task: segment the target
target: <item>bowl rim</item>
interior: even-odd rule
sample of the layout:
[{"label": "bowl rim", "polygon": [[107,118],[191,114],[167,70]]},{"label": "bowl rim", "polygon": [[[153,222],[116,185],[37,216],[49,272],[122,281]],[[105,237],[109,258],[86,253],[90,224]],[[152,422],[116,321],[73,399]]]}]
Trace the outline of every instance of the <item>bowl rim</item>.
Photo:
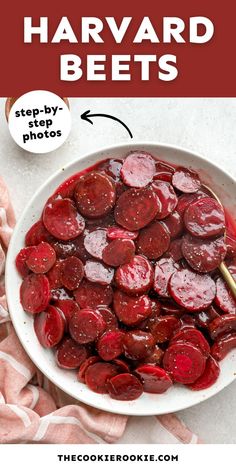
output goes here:
[{"label": "bowl rim", "polygon": [[[39,186],[32,196],[19,217],[13,231],[7,253],[5,269],[5,275],[6,295],[8,303],[10,318],[20,342],[28,356],[32,359],[30,349],[25,341],[22,333],[15,323],[15,319],[10,315],[13,310],[13,303],[10,296],[10,276],[12,269],[10,262],[10,256],[19,229],[32,204],[38,197],[45,187],[47,187],[58,177],[64,174],[65,171],[74,166],[77,162],[84,161],[97,155],[114,151],[118,151],[123,149],[128,152],[134,151],[138,149],[144,150],[145,146],[152,147],[163,148],[167,151],[170,150],[183,153],[197,159],[201,163],[207,163],[216,168],[236,185],[236,180],[226,171],[220,166],[209,160],[205,157],[187,148],[164,142],[152,141],[137,141],[122,142],[108,147],[102,147],[92,151],[83,154],[56,171]],[[120,411],[116,411],[108,405],[103,407],[97,405],[93,402],[86,399],[80,400],[81,402],[92,407],[115,414],[119,414],[135,416],[151,416],[161,413],[155,412],[134,411],[130,412],[129,407],[130,402],[118,402],[125,406]],[[234,381],[234,377],[226,382],[215,390],[207,394],[207,390],[205,390],[206,394],[203,398],[196,401],[194,395],[191,403],[190,401],[187,406],[167,409],[164,414],[177,412],[199,404],[220,392]],[[76,400],[78,400],[69,389],[63,386],[48,374],[40,365],[36,358],[32,360],[35,365],[53,384]],[[67,176],[64,180],[68,178]]]}]

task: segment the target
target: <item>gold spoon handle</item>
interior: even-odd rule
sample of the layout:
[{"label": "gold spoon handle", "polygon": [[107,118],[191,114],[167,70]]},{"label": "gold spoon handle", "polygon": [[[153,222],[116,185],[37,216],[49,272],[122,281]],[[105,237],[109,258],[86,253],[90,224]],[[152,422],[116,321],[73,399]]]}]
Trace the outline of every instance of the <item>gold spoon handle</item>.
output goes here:
[{"label": "gold spoon handle", "polygon": [[[221,262],[219,266],[219,269],[226,283],[230,289],[234,297],[235,299],[236,297],[236,282],[229,271],[225,263],[223,262]],[[218,202],[224,210],[224,207],[222,203],[219,198],[211,188],[204,184],[202,184],[203,188],[204,186]],[[224,235],[225,237],[226,235],[226,231]]]},{"label": "gold spoon handle", "polygon": [[236,282],[229,271],[225,263],[223,262],[221,262],[220,266],[219,264],[219,269],[224,279],[231,290],[231,291],[233,295],[235,299],[236,297]]}]

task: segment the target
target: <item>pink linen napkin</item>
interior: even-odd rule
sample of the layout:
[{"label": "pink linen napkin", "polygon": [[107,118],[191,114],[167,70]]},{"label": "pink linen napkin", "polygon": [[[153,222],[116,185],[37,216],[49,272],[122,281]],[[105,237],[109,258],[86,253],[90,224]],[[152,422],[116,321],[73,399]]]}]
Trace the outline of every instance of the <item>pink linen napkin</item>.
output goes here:
[{"label": "pink linen napkin", "polygon": [[[62,443],[73,444],[114,443],[118,441],[122,444],[122,437],[130,420],[125,416],[107,413],[85,405],[77,401],[65,394],[49,381],[33,364],[22,347],[14,331],[8,313],[4,282],[4,270],[6,253],[15,222],[14,213],[6,186],[0,177],[0,443]],[[173,414],[169,414],[147,418],[148,428],[140,428],[132,422],[128,425],[130,442],[148,443],[149,441],[153,443],[200,443],[199,438],[194,434]],[[150,431],[153,436],[150,441]]]}]

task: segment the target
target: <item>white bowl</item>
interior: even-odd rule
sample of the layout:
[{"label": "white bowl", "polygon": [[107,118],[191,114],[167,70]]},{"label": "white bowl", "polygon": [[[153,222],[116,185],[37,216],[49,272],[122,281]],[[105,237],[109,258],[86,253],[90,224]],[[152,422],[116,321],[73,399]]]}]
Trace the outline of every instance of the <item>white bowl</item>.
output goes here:
[{"label": "white bowl", "polygon": [[231,177],[222,170],[218,168],[204,158],[186,150],[167,145],[142,142],[120,145],[98,151],[91,154],[79,157],[77,161],[60,170],[47,180],[35,194],[27,206],[19,220],[14,231],[8,252],[6,267],[6,288],[8,303],[12,321],[19,338],[29,356],[41,371],[56,385],[76,399],[97,408],[116,413],[130,415],[155,415],[175,412],[197,404],[219,392],[234,380],[236,369],[236,350],[232,351],[221,363],[221,374],[216,383],[208,389],[200,391],[191,391],[182,386],[175,385],[164,394],[159,395],[151,394],[144,394],[135,401],[124,402],[113,400],[107,395],[102,395],[94,393],[83,384],[78,382],[74,372],[69,372],[56,367],[52,350],[42,348],[37,339],[33,327],[33,317],[25,313],[20,303],[19,294],[21,279],[15,268],[15,259],[18,252],[24,245],[24,238],[27,231],[39,218],[46,200],[66,178],[106,157],[113,158],[124,156],[129,152],[136,149],[149,151],[153,156],[159,157],[163,160],[185,166],[191,166],[198,171],[204,182],[210,185],[219,196],[228,210],[232,212],[236,204],[235,183]]}]

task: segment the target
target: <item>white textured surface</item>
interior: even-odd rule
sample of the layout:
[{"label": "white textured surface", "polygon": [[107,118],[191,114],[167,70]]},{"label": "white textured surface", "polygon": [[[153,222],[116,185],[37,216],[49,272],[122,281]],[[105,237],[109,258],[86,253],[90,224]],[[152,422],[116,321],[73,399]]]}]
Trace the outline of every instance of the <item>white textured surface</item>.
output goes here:
[{"label": "white textured surface", "polygon": [[[70,99],[73,123],[71,135],[63,147],[52,153],[45,155],[31,155],[18,148],[10,136],[4,116],[4,105],[5,101],[1,98],[0,103],[1,126],[0,131],[0,171],[9,187],[16,214],[19,215],[27,202],[34,192],[55,170],[76,159],[80,155],[94,150],[98,148],[130,140],[126,130],[113,121],[102,118],[94,118],[94,126],[80,119],[80,114],[90,108],[92,113],[104,113],[113,114],[126,122],[131,129],[135,140],[144,140],[166,142],[176,145],[183,146],[203,155],[217,164],[236,177],[236,137],[234,124],[236,120],[236,99],[79,99]],[[236,407],[236,383],[234,383],[214,397],[197,406],[181,412],[179,415],[193,431],[199,434],[204,441],[210,443],[236,443],[235,411]],[[135,423],[136,427],[142,428],[143,419],[136,419],[130,421]],[[136,441],[127,433],[121,442]]]}]

